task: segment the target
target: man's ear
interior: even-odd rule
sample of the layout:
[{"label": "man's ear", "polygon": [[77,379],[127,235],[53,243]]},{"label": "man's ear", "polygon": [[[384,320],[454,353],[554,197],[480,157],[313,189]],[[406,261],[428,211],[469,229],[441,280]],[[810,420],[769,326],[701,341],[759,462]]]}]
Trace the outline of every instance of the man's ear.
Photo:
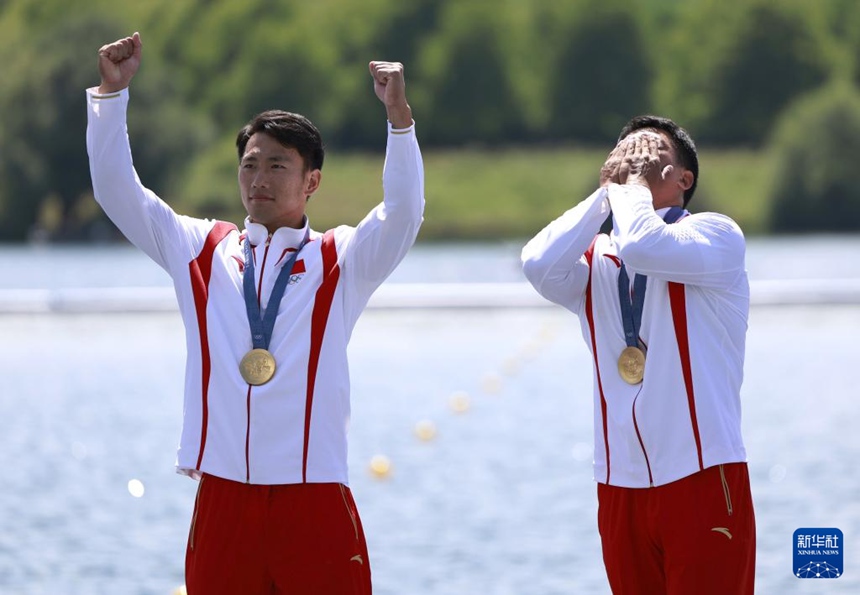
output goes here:
[{"label": "man's ear", "polygon": [[305,181],[306,185],[304,191],[309,200],[311,195],[317,191],[320,185],[321,181],[321,170],[315,169],[310,172],[306,175]]},{"label": "man's ear", "polygon": [[683,172],[679,178],[679,185],[683,191],[685,191],[692,187],[694,180],[694,176],[693,172],[687,169],[684,169]]}]

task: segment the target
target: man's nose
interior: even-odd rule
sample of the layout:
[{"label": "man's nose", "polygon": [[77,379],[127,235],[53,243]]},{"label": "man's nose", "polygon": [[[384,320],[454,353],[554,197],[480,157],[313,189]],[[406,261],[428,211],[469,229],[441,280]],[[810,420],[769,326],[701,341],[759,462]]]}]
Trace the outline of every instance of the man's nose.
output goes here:
[{"label": "man's nose", "polygon": [[252,188],[263,188],[268,187],[268,179],[264,171],[258,171],[255,175],[252,181]]}]

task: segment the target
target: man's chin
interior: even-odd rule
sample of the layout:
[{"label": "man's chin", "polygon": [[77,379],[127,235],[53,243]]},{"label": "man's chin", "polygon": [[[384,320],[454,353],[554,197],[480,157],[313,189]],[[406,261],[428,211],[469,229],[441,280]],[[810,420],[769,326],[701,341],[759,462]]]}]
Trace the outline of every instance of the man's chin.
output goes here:
[{"label": "man's chin", "polygon": [[262,217],[248,212],[248,220],[249,222],[261,225],[268,227],[271,222],[270,218],[263,216]]}]

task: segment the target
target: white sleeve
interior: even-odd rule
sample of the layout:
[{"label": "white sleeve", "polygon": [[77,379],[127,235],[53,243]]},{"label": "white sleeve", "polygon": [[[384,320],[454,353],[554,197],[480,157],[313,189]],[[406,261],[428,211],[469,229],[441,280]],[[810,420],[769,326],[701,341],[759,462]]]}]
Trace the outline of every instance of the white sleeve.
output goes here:
[{"label": "white sleeve", "polygon": [[601,188],[547,226],[525,245],[521,255],[525,277],[543,297],[575,312],[579,311],[588,280],[589,266],[584,256],[609,213],[605,189]]},{"label": "white sleeve", "polygon": [[87,89],[88,123],[86,138],[94,196],[107,215],[128,239],[171,274],[175,264],[183,266],[195,258],[215,222],[179,216],[163,201],[141,183],[134,168],[126,123],[126,114],[129,97],[127,89],[108,95],[100,95],[93,89]]},{"label": "white sleeve", "polygon": [[650,192],[646,187],[635,185],[610,185],[609,200],[612,208],[614,224],[613,235],[621,259],[635,272],[668,281],[713,288],[729,288],[744,271],[745,243],[741,230],[731,218],[715,213],[702,213],[688,216],[668,226],[654,211]]},{"label": "white sleeve", "polygon": [[424,174],[422,157],[415,133],[414,124],[406,129],[393,129],[389,123],[387,146],[382,178],[383,186],[383,202],[377,206],[359,223],[342,257],[345,274],[362,297],[367,298],[391,273],[403,258],[414,243],[423,220],[424,202]]}]

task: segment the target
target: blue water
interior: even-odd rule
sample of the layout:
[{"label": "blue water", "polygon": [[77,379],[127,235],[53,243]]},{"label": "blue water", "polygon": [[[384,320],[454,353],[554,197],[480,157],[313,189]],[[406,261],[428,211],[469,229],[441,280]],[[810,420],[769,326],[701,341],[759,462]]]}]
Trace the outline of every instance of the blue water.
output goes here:
[{"label": "blue water", "polygon": [[[353,395],[350,462],[351,482],[368,537],[376,594],[425,595],[608,593],[597,536],[595,487],[591,477],[591,370],[576,318],[561,309],[368,311],[357,326],[350,348]],[[180,421],[184,344],[179,314],[69,314],[0,316],[0,576],[0,594],[171,594],[183,581],[184,548],[196,483],[172,472]],[[743,393],[745,433],[758,520],[757,593],[860,593],[860,410],[857,383],[860,306],[753,308]],[[104,247],[40,250],[13,248],[0,249],[1,287],[79,287],[168,284],[166,276],[136,251]],[[822,239],[750,243],[751,278],[819,277],[860,274],[858,240]],[[391,281],[456,280],[507,281],[520,279],[516,259],[518,245],[418,247]],[[792,575],[792,534],[798,527],[838,527],[845,533],[845,575],[833,581],[799,580]],[[392,473],[382,480],[369,473],[370,458],[380,453],[392,461]],[[433,421],[438,433],[432,441],[418,440],[413,429],[421,420]],[[450,405],[455,392],[468,395],[469,410],[457,414]],[[130,493],[129,481],[140,481],[145,490],[140,498]],[[33,274],[22,265],[27,258],[40,264]]]}]

